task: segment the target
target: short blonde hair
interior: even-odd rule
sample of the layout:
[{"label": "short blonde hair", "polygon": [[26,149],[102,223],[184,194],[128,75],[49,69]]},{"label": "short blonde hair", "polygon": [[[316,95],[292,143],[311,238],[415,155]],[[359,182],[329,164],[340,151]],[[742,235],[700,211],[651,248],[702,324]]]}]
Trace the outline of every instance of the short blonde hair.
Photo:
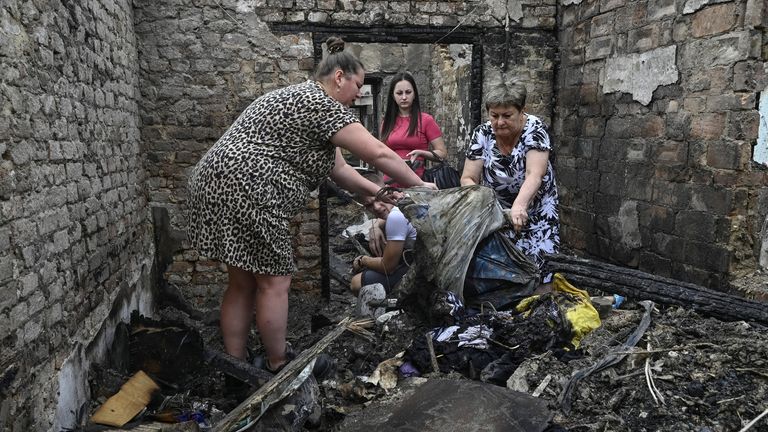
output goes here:
[{"label": "short blonde hair", "polygon": [[491,108],[506,107],[514,107],[521,111],[525,107],[527,95],[527,90],[524,84],[519,81],[512,81],[508,83],[503,82],[494,86],[487,91],[485,95],[485,106],[486,110]]}]

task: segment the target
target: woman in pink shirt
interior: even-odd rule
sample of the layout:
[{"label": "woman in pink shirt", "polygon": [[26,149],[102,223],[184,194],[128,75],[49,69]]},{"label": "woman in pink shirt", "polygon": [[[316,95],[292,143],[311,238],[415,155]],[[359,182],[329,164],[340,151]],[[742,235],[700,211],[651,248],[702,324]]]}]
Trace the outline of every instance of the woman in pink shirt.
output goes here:
[{"label": "woman in pink shirt", "polygon": [[[432,116],[421,111],[417,87],[413,76],[407,71],[394,76],[390,85],[387,104],[382,125],[381,140],[403,159],[409,162],[418,176],[422,177],[425,167],[426,160],[435,160],[443,159],[447,156],[447,152],[441,131]],[[385,176],[385,182],[390,184],[390,179]],[[391,186],[399,186],[392,182]]]}]

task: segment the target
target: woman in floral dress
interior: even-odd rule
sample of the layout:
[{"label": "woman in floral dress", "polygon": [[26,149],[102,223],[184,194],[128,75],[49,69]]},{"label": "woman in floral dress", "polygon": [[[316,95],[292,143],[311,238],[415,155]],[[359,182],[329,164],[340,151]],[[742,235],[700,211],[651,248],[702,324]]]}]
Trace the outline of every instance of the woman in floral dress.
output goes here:
[{"label": "woman in floral dress", "polygon": [[[515,82],[496,86],[485,95],[485,104],[490,120],[476,128],[473,132],[461,180],[462,185],[480,184],[492,188],[514,229],[506,232],[518,247],[543,270],[545,263],[544,255],[558,252],[560,243],[559,234],[558,194],[554,173],[550,160],[551,143],[544,124],[538,117],[524,112],[527,92],[523,83]],[[552,276],[544,271],[543,283],[549,283]]]}]

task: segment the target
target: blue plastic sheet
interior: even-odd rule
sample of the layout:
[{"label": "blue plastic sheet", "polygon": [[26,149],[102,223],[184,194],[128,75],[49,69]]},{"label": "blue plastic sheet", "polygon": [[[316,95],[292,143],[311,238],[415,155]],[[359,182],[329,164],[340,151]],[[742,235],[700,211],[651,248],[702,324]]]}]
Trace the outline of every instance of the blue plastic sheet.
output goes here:
[{"label": "blue plastic sheet", "polygon": [[[493,292],[504,291],[503,296],[506,304],[517,301],[532,294],[538,283],[537,267],[514,245],[510,239],[497,230],[481,241],[478,245],[470,261],[464,284],[464,295],[468,302],[472,299],[482,298]],[[498,301],[489,300],[492,304],[497,305]]]}]

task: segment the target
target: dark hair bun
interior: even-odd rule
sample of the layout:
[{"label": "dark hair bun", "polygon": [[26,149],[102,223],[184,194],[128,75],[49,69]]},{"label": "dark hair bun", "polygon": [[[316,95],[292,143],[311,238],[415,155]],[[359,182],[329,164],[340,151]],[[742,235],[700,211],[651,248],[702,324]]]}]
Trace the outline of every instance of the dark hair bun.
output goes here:
[{"label": "dark hair bun", "polygon": [[331,36],[326,40],[327,49],[329,54],[333,54],[338,53],[343,51],[345,47],[345,43],[343,39],[335,36]]}]

